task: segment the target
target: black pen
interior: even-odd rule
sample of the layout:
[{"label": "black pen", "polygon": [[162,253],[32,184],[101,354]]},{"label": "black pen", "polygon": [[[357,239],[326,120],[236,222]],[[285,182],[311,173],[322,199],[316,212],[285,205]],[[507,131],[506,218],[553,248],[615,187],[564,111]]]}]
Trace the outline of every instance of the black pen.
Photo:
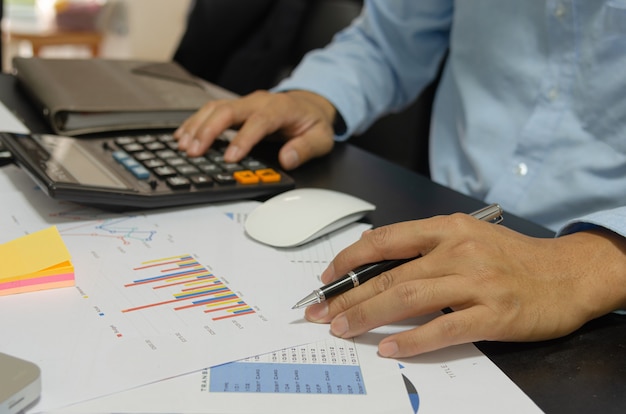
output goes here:
[{"label": "black pen", "polygon": [[[315,303],[320,303],[331,297],[336,296],[349,290],[386,271],[416,258],[416,257],[403,259],[387,260],[375,263],[366,264],[351,271],[342,277],[314,291],[295,304],[291,309],[297,309],[305,307]],[[471,214],[474,218],[496,224],[503,220],[502,209],[498,204],[492,204]]]}]

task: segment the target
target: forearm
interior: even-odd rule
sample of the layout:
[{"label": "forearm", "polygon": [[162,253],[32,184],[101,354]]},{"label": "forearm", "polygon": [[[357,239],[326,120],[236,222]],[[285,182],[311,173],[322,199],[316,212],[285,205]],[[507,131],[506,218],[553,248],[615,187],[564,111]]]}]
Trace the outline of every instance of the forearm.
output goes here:
[{"label": "forearm", "polygon": [[569,269],[565,276],[570,277],[573,283],[578,283],[578,288],[576,290],[580,308],[587,313],[586,321],[616,310],[626,309],[626,238],[616,233],[600,227],[562,236],[564,252],[567,252],[568,246],[577,251],[570,257],[563,255],[565,269]]}]

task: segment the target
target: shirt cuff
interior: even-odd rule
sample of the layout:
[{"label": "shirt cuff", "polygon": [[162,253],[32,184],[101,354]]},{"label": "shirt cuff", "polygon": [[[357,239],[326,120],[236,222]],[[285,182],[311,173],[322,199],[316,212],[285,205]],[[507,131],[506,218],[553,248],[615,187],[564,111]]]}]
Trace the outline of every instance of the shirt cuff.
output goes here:
[{"label": "shirt cuff", "polygon": [[556,237],[601,227],[609,230],[626,238],[626,207],[620,207],[610,210],[596,212],[580,218],[572,220],[566,223],[561,229],[557,231]]}]

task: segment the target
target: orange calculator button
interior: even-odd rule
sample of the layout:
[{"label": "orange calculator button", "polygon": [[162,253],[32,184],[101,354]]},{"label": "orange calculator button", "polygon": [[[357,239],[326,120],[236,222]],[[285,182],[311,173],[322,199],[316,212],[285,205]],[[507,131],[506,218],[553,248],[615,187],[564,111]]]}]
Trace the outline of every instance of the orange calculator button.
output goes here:
[{"label": "orange calculator button", "polygon": [[256,184],[260,181],[260,177],[251,171],[249,170],[244,170],[240,171],[234,171],[233,176],[238,183],[243,184]]},{"label": "orange calculator button", "polygon": [[256,170],[255,173],[258,176],[262,182],[266,183],[271,182],[279,182],[281,179],[281,175],[273,169],[269,168],[264,169]]}]

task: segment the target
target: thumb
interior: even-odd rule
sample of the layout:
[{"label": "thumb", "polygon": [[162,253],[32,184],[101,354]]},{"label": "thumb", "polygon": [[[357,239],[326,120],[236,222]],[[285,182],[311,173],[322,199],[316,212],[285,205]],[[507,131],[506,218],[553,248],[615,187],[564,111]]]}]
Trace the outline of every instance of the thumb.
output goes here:
[{"label": "thumb", "polygon": [[334,145],[334,140],[332,134],[321,134],[306,134],[292,139],[285,143],[279,152],[278,157],[281,166],[286,170],[291,170],[303,164],[313,158],[319,157],[328,154],[332,149]]}]

